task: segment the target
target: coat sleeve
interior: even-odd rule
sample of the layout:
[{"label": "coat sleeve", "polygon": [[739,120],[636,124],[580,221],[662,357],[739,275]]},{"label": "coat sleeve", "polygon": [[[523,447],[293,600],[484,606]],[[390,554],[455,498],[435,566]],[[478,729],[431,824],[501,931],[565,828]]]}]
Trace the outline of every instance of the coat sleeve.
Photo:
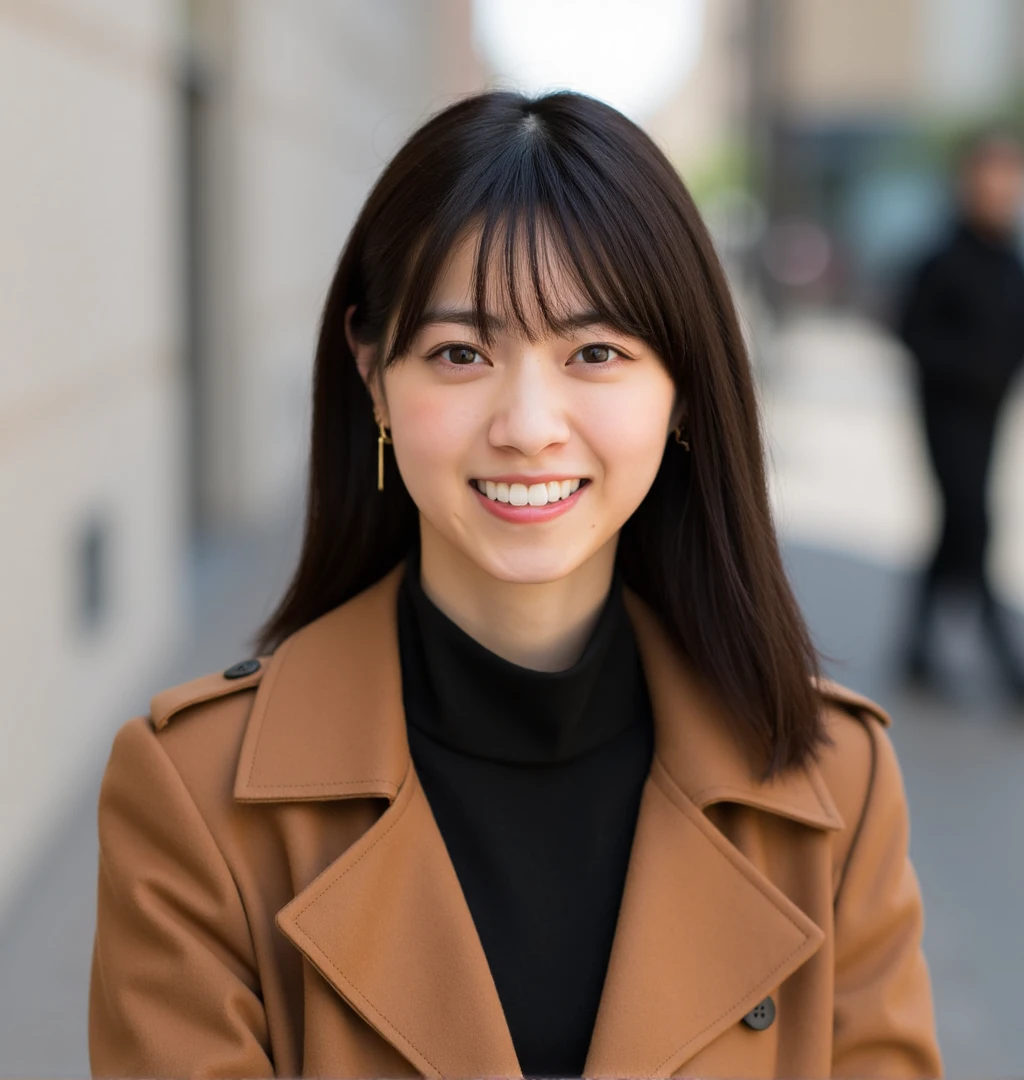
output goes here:
[{"label": "coat sleeve", "polygon": [[233,877],[188,790],[146,718],[137,718],[124,725],[115,739],[102,784],[98,810],[99,842],[98,904],[89,1001],[89,1053],[93,1076],[202,1077],[272,1077],[267,1026],[246,917]]},{"label": "coat sleeve", "polygon": [[918,880],[908,855],[909,818],[901,773],[892,744],[880,721],[870,716],[865,719],[871,739],[871,769],[867,797],[838,888],[835,913],[835,996],[832,1076],[840,1077],[924,1078],[941,1076],[941,1063],[935,1030],[930,977],[922,950],[923,910]]}]

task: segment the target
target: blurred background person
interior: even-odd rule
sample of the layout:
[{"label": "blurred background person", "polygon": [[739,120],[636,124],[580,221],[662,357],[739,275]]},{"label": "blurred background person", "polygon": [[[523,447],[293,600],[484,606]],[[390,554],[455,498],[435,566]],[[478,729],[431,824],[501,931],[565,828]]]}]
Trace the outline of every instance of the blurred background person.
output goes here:
[{"label": "blurred background person", "polygon": [[990,468],[997,426],[1012,383],[1024,357],[1024,266],[1017,245],[1024,179],[1024,152],[1019,141],[1007,132],[987,132],[972,139],[963,150],[957,169],[958,210],[949,235],[916,266],[899,314],[898,332],[915,360],[916,384],[930,458],[941,493],[943,514],[940,538],[923,573],[914,607],[904,673],[915,682],[933,682],[939,673],[931,634],[937,602],[950,587],[965,590],[978,601],[984,633],[1016,702],[1024,707],[1024,668],[985,568],[989,537],[988,497]]}]

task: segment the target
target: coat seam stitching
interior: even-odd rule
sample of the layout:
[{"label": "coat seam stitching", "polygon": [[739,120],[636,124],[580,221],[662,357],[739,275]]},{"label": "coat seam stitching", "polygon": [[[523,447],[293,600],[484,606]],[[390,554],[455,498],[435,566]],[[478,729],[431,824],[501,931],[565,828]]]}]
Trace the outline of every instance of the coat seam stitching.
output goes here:
[{"label": "coat seam stitching", "polygon": [[875,735],[869,723],[862,717],[869,739],[871,757],[867,789],[863,805],[858,820],[840,875],[835,891],[833,901],[833,912],[837,911],[846,877],[860,838],[867,815],[868,808],[873,796],[877,773],[878,753]]},{"label": "coat seam stitching", "polygon": [[411,794],[410,797],[397,813],[395,818],[381,834],[339,875],[330,881],[308,899],[307,903],[297,910],[295,916],[296,921],[314,903],[330,890],[349,873],[380,843],[384,840],[399,822],[404,815],[411,803]]},{"label": "coat seam stitching", "polygon": [[[776,899],[762,889],[758,888],[755,882],[742,871],[732,860],[727,857],[726,860],[731,869],[737,874],[771,904],[776,911],[783,917],[800,933],[804,935],[806,942],[806,932],[778,902]],[[662,795],[672,802],[673,801],[662,788]],[[661,786],[656,777],[655,782],[660,788]],[[715,828],[712,824],[710,828]],[[801,943],[801,949],[804,943]]]},{"label": "coat seam stitching", "polygon": [[[363,780],[341,781],[321,781],[305,783],[271,784],[254,784],[252,778],[265,726],[266,707],[259,717],[259,726],[245,785],[252,790],[265,790],[270,788],[301,789],[324,786],[352,786],[368,783],[387,783],[392,789],[397,790],[392,779],[380,777],[373,777]],[[266,692],[268,699],[282,668],[293,639],[287,642],[281,650],[279,664],[273,671],[268,671],[263,679],[266,686]]]},{"label": "coat seam stitching", "polygon": [[162,731],[170,722],[173,718],[186,709],[250,689],[259,684],[260,678],[253,676],[248,679],[226,688],[216,688],[210,691],[184,700],[164,710],[157,710],[160,714],[159,719],[153,718],[153,724],[157,731]]},{"label": "coat seam stitching", "polygon": [[[283,668],[285,659],[290,650],[293,639],[289,639],[281,650],[280,660],[276,666],[267,672],[265,693],[268,699],[277,680],[279,673]],[[248,773],[246,783],[251,786],[253,774],[263,733],[265,728],[266,706],[264,706],[263,711],[259,718],[259,726]]]},{"label": "coat seam stitching", "polygon": [[[755,793],[750,793],[750,801],[742,804],[778,815],[791,816],[803,823],[818,825],[806,812],[781,800],[774,804],[767,799],[757,797]],[[739,785],[719,784],[705,786],[693,792],[691,797],[696,803],[709,795],[730,795],[736,797],[742,796],[747,793]],[[813,779],[807,777],[818,804],[818,808],[831,822],[832,818],[822,799]]]},{"label": "coat seam stitching", "polygon": [[395,1033],[403,1040],[433,1069],[441,1076],[442,1071],[428,1056],[377,1007],[360,991],[336,964],[328,958],[319,947],[314,946],[320,961],[340,979],[354,996],[358,998],[364,1007],[373,1013],[390,1026]]},{"label": "coat seam stitching", "polygon": [[[746,995],[746,993],[738,998],[724,1010],[712,1021],[673,1051],[666,1059],[656,1067],[659,1071],[680,1054],[684,1052],[688,1046],[699,1039],[708,1031],[721,1021],[727,1014],[741,1002]],[[806,942],[803,942],[776,965],[768,975],[769,979],[788,964],[792,957],[798,954]]]},{"label": "coat seam stitching", "polygon": [[291,789],[315,787],[327,787],[350,786],[371,783],[385,783],[394,790],[395,786],[393,781],[387,778],[379,777],[372,777],[358,780],[336,780],[299,783],[291,782],[284,783],[254,784],[247,781],[247,787],[256,790],[271,788]]}]

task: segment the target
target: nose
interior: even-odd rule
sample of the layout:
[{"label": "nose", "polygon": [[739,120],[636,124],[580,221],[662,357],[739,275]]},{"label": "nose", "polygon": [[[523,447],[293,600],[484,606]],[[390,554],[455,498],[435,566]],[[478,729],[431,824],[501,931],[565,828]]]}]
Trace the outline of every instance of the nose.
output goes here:
[{"label": "nose", "polygon": [[526,457],[536,457],[549,447],[563,444],[569,439],[570,429],[563,396],[558,385],[557,373],[543,357],[526,354],[506,370],[506,376],[499,384],[489,435],[491,443],[495,447],[514,450]]}]

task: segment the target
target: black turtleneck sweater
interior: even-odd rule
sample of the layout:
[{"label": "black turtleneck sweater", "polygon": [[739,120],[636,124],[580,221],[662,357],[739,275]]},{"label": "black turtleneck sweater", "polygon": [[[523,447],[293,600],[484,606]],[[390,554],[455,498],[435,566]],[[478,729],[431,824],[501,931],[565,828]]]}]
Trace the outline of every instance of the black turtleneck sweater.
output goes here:
[{"label": "black turtleneck sweater", "polygon": [[411,555],[399,594],[398,613],[403,688],[411,756],[453,863],[488,960],[522,1070],[526,1076],[581,1076],[608,963],[642,789],[654,751],[651,711],[632,628],[623,604],[618,574],[583,655],[570,669],[552,673],[520,667],[490,652],[444,615],[422,592],[416,553]]}]

